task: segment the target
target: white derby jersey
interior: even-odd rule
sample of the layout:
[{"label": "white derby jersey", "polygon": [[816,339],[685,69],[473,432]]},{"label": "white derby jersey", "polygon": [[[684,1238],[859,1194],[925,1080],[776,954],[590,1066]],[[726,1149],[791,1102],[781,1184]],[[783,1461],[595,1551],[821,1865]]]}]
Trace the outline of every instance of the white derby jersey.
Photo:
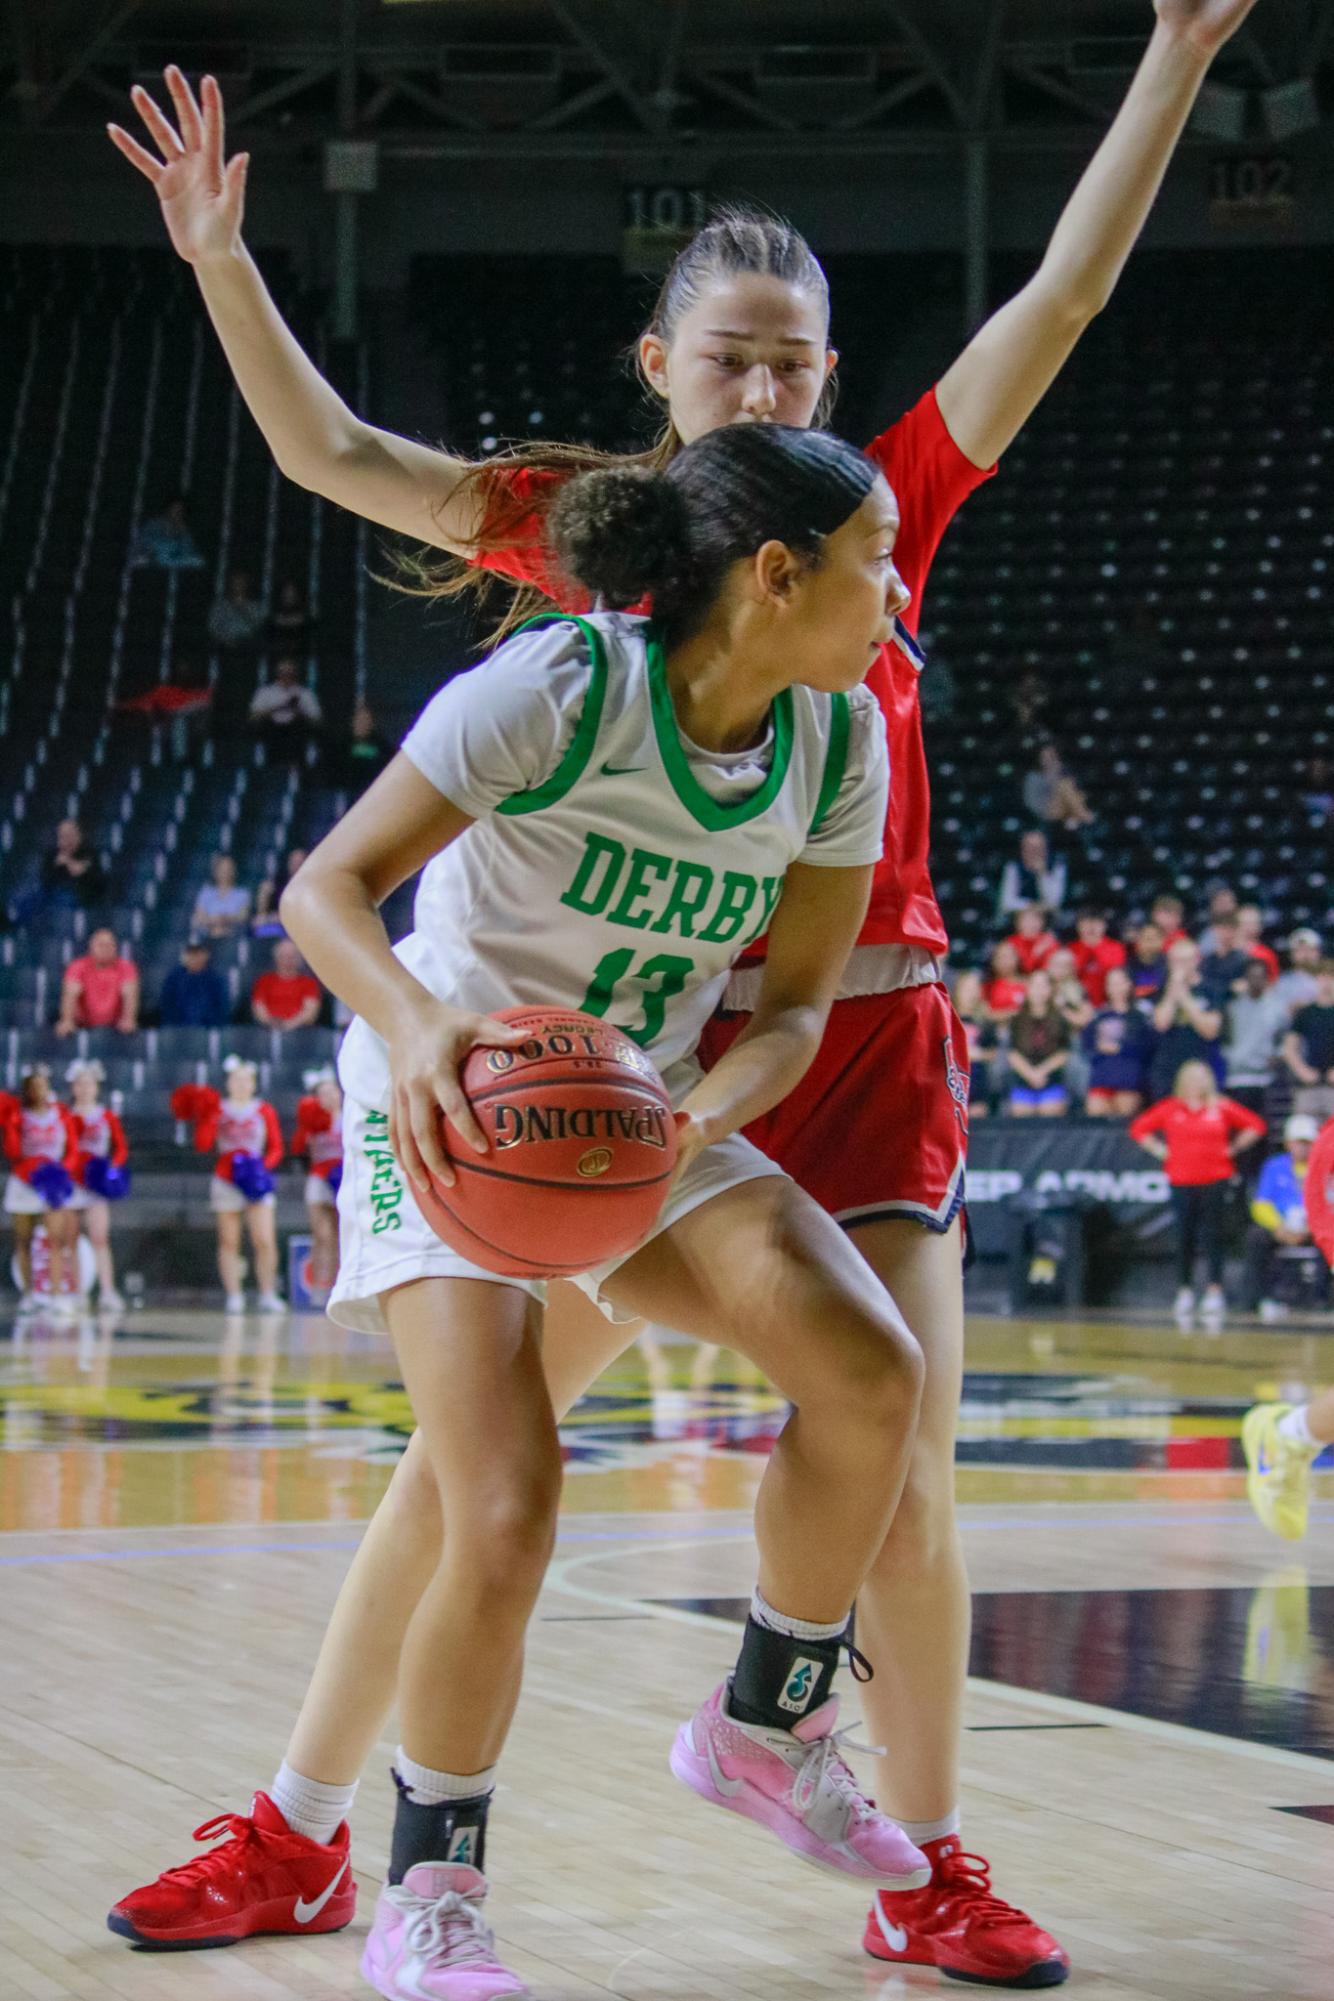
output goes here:
[{"label": "white derby jersey", "polygon": [[[661,641],[646,618],[598,612],[582,619],[551,614],[521,629],[478,667],[451,680],[431,701],[401,746],[418,771],[474,822],[423,870],[414,905],[414,929],[395,952],[427,989],[449,1005],[484,1013],[522,1005],[572,1006],[605,1019],[641,1045],[663,1072],[693,1050],[743,949],[769,927],[789,865],[870,866],[882,856],[889,773],[880,705],[866,688],[836,696],[793,685],[775,699],[763,743],[739,753],[703,752],[678,731]],[[345,1092],[370,1108],[388,1109],[389,1075],[386,1044],[359,1018],[344,1039],[339,1070]]]}]

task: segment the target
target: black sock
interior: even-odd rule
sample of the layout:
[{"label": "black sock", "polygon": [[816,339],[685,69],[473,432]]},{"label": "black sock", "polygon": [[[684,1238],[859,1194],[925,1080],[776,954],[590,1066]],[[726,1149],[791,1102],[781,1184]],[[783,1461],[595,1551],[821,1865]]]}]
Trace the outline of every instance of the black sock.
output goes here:
[{"label": "black sock", "polygon": [[487,1816],[493,1793],[425,1805],[415,1802],[396,1770],[393,1774],[398,1795],[387,1881],[392,1885],[401,1883],[409,1870],[421,1863],[466,1864],[480,1871],[484,1868]]},{"label": "black sock", "polygon": [[752,1617],[748,1618],[728,1700],[728,1712],[740,1722],[790,1731],[829,1699],[843,1641],[839,1638],[815,1640],[789,1637],[761,1626]]}]

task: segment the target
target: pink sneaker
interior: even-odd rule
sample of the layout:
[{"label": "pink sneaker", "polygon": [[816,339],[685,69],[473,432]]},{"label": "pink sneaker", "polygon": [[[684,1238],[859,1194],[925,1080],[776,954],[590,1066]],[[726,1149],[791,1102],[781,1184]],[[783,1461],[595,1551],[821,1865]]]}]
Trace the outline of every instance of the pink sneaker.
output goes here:
[{"label": "pink sneaker", "polygon": [[739,1723],[727,1713],[728,1684],[724,1684],[677,1734],[669,1761],[673,1774],[705,1800],[764,1825],[802,1860],[824,1871],[899,1890],[919,1889],[931,1880],[931,1863],[899,1827],[864,1798],[838,1749],[850,1732],[834,1733],[839,1703],[834,1697],[789,1731]]},{"label": "pink sneaker", "polygon": [[488,1887],[485,1877],[469,1866],[425,1863],[410,1869],[401,1885],[383,1887],[361,1961],[361,1971],[372,1987],[389,2001],[501,2001],[501,1997],[528,1997],[530,1991],[497,1961],[493,1934],[483,1920],[481,1907]]}]

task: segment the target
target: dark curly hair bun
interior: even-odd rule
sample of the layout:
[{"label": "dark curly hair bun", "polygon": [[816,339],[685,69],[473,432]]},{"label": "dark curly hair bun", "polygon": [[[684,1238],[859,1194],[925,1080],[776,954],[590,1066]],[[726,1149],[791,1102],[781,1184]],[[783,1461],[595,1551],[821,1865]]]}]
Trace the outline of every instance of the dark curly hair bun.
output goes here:
[{"label": "dark curly hair bun", "polygon": [[552,505],[547,527],[551,545],[563,572],[613,609],[624,609],[651,597],[658,605],[679,601],[689,589],[693,570],[689,505],[681,487],[662,472],[641,466],[616,466],[579,475],[566,482]]}]

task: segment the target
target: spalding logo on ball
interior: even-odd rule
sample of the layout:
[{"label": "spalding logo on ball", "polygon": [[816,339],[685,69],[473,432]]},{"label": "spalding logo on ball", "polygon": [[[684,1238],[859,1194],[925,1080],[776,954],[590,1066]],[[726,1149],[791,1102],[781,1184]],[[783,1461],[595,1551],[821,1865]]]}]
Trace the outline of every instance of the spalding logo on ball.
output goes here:
[{"label": "spalding logo on ball", "polygon": [[451,1189],[432,1179],[429,1189],[412,1191],[427,1221],[447,1245],[496,1274],[537,1278],[573,1276],[634,1249],[653,1227],[677,1160],[677,1126],[667,1091],[653,1063],[627,1036],[591,1014],[548,1007],[501,1010],[493,1018],[531,1031],[529,1039],[512,1049],[474,1048],[462,1065],[461,1084],[492,1151],[479,1156],[445,1125],[446,1148],[458,1178]]}]

